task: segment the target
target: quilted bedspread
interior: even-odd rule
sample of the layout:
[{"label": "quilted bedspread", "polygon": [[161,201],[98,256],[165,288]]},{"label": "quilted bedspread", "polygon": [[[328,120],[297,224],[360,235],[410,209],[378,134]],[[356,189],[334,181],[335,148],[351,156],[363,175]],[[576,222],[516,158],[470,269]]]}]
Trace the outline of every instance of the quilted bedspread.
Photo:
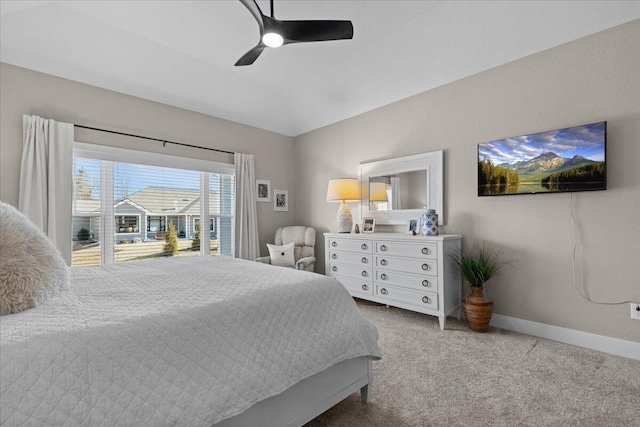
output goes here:
[{"label": "quilted bedspread", "polygon": [[144,425],[209,425],[242,412],[256,402],[281,392],[299,381],[343,360],[363,356],[380,359],[376,328],[362,316],[348,293],[336,280],[317,274],[224,257],[176,257],[168,259],[124,263],[110,266],[73,268],[71,288],[39,307],[0,318],[0,422],[3,426],[26,425],[80,425],[85,426]]}]

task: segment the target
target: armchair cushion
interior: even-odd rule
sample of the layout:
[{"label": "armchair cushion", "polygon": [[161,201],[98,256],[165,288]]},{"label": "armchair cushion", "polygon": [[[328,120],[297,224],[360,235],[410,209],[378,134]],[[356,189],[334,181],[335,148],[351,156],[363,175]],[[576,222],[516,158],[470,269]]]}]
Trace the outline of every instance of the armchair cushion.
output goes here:
[{"label": "armchair cushion", "polygon": [[270,256],[266,256],[264,257],[255,258],[257,259],[254,261],[267,264],[271,264],[271,260]]},{"label": "armchair cushion", "polygon": [[295,267],[294,250],[294,243],[293,242],[283,245],[277,245],[267,244],[269,251],[272,265],[291,267]]}]

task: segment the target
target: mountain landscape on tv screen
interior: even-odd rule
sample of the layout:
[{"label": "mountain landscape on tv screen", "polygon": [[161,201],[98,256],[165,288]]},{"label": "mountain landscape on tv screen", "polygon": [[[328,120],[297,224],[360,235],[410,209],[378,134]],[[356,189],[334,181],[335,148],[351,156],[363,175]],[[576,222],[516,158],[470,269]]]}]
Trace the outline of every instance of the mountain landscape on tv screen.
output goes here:
[{"label": "mountain landscape on tv screen", "polygon": [[[526,193],[598,190],[605,189],[605,163],[604,158],[605,128],[606,124],[603,122],[594,124],[489,142],[478,146],[478,183],[479,195],[493,195]],[[559,155],[554,151],[559,151],[564,155]]]}]

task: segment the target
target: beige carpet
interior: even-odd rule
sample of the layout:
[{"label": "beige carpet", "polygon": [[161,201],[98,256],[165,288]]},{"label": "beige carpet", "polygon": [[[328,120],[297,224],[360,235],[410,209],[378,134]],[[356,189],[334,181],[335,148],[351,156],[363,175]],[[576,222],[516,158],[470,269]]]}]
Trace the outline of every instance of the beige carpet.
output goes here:
[{"label": "beige carpet", "polygon": [[437,318],[379,305],[359,304],[365,316],[378,326],[383,360],[374,363],[373,401],[367,405],[359,401],[358,392],[309,423],[307,427],[330,426],[521,426],[640,426],[640,362],[590,350],[495,328],[484,334],[471,332],[464,322],[449,318],[446,331],[439,330]]}]

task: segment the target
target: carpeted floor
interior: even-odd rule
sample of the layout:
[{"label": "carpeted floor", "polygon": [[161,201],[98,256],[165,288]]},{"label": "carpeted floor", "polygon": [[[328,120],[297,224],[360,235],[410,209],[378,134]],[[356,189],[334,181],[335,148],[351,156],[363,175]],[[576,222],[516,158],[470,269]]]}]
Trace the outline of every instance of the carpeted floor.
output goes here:
[{"label": "carpeted floor", "polygon": [[640,362],[492,327],[487,334],[471,332],[463,321],[448,317],[446,331],[439,330],[437,318],[399,309],[365,303],[359,305],[365,316],[378,326],[383,360],[374,363],[373,401],[367,405],[360,402],[358,392],[309,423],[307,427],[330,426],[538,426],[640,426]]}]

